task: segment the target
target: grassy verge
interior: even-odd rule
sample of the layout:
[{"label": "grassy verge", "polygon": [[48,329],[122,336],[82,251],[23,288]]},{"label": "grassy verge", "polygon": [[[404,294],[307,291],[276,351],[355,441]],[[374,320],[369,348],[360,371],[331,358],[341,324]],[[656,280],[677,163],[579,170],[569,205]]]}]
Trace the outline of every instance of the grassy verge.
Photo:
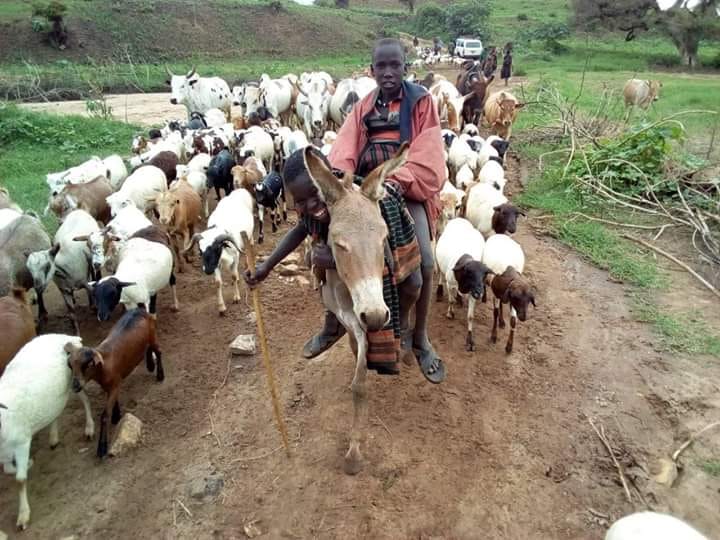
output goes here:
[{"label": "grassy verge", "polygon": [[[8,189],[12,198],[24,209],[42,213],[48,201],[48,190],[45,180],[45,173],[63,170],[96,155],[103,157],[113,153],[127,154],[129,142],[137,128],[120,122],[74,116],[62,116],[32,113],[9,106],[0,109],[0,123],[3,127],[0,137],[0,169],[3,173],[0,185]],[[53,217],[46,217],[45,222],[50,231],[56,227]]]},{"label": "grassy verge", "polygon": [[[720,358],[720,337],[693,313],[668,313],[663,311],[653,299],[655,295],[644,292],[651,290],[662,290],[669,285],[669,277],[660,270],[655,259],[643,252],[633,243],[622,238],[612,229],[600,223],[585,219],[577,213],[629,222],[634,219],[630,216],[620,217],[618,210],[588,200],[575,188],[569,179],[562,179],[562,169],[558,165],[547,168],[545,172],[529,182],[526,191],[521,194],[517,201],[522,205],[541,210],[549,220],[545,222],[554,236],[577,251],[596,266],[606,270],[614,278],[632,286],[631,303],[633,314],[639,321],[651,324],[655,333],[660,337],[662,348],[676,352],[708,354]],[[532,159],[544,152],[544,148],[530,145],[523,152],[523,158]]]},{"label": "grassy verge", "polygon": [[720,460],[708,460],[700,463],[700,467],[708,474],[715,477],[720,477]]}]

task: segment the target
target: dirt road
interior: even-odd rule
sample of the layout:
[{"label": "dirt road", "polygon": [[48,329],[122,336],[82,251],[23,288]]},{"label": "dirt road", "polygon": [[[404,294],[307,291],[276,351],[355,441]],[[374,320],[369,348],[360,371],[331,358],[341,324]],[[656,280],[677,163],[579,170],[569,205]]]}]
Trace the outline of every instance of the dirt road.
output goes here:
[{"label": "dirt road", "polygon": [[[527,255],[527,273],[540,292],[529,322],[519,324],[513,355],[490,343],[491,307],[479,303],[476,315],[476,352],[465,352],[465,311],[457,310],[455,321],[445,319],[445,303],[438,304],[432,316],[431,337],[448,366],[448,380],[440,386],[427,384],[416,367],[404,367],[400,377],[370,376],[369,424],[364,444],[365,468],[356,478],[342,473],[342,456],[347,446],[352,407],[350,389],[353,363],[346,339],[314,361],[303,360],[298,354],[306,338],[319,328],[321,312],[318,294],[308,287],[273,274],[262,289],[262,301],[293,453],[289,460],[281,450],[259,361],[228,358],[227,345],[236,334],[253,332],[248,304],[228,304],[228,317],[217,317],[213,282],[199,270],[199,261],[178,278],[181,312],[171,313],[168,291],[159,295],[160,342],[164,352],[166,380],[160,385],[141,367],[125,381],[120,398],[123,409],[144,420],[143,444],[127,455],[99,463],[94,456],[95,444],[82,441],[83,414],[79,402],[72,400],[61,420],[61,446],[49,451],[46,432],[36,438],[28,488],[32,513],[30,529],[18,536],[12,533],[17,511],[16,483],[7,475],[0,480],[0,529],[24,539],[64,538],[245,538],[244,527],[253,522],[264,538],[473,539],[601,539],[609,519],[649,506],[683,517],[712,537],[720,537],[720,479],[703,471],[701,464],[720,455],[720,437],[712,434],[697,441],[681,458],[683,469],[673,489],[660,486],[648,478],[656,457],[669,455],[693,432],[718,418],[720,367],[711,359],[662,353],[647,326],[633,321],[625,288],[548,237],[533,233],[539,224],[531,216],[517,235]],[[587,420],[606,427],[621,465],[637,487],[628,503],[611,460]],[[112,323],[99,323],[81,308],[80,324],[86,343],[97,343],[108,331]],[[713,314],[719,308],[680,275],[678,294]],[[68,332],[57,294],[50,300],[51,330]],[[223,484],[215,495],[202,497],[203,479],[221,477]],[[510,162],[511,189],[519,190],[517,162]],[[90,392],[94,412],[103,404],[98,388]],[[280,233],[267,236],[265,252],[278,241]]]},{"label": "dirt road", "polygon": [[[112,116],[118,120],[138,125],[160,125],[170,120],[187,118],[187,113],[185,107],[181,105],[172,105],[169,101],[170,93],[139,93],[135,94],[105,95],[106,103],[111,109]],[[75,114],[88,116],[86,101],[82,100],[72,101],[22,104],[22,106],[30,110],[61,114]]]}]

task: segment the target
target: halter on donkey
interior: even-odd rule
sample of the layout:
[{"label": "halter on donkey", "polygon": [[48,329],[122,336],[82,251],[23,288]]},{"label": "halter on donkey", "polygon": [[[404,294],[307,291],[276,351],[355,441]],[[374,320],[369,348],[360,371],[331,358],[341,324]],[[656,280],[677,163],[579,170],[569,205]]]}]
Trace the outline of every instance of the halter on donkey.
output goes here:
[{"label": "halter on donkey", "polygon": [[385,245],[388,230],[378,205],[385,193],[384,182],[387,176],[404,164],[408,145],[404,145],[395,156],[372,171],[365,179],[361,187],[353,184],[354,176],[353,171],[346,171],[339,180],[324,163],[307,148],[304,154],[306,169],[319,190],[331,216],[328,239],[335,261],[336,270],[326,270],[326,284],[321,288],[324,306],[334,313],[348,333],[352,350],[356,357],[355,371],[351,386],[353,397],[354,412],[349,449],[345,456],[345,471],[349,474],[357,474],[361,468],[360,440],[367,415],[367,392],[366,385],[367,363],[367,331],[381,330],[390,320],[390,312],[383,298],[383,280]]}]

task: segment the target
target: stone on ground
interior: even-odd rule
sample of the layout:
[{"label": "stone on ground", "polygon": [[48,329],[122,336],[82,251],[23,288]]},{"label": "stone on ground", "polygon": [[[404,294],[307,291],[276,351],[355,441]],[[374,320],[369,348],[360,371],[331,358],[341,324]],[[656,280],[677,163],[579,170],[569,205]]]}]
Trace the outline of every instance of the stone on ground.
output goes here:
[{"label": "stone on ground", "polygon": [[254,334],[240,334],[230,343],[230,350],[232,354],[250,356],[256,354],[256,342]]},{"label": "stone on ground", "polygon": [[142,431],[142,421],[130,413],[126,413],[122,418],[116,429],[116,434],[110,448],[109,453],[112,456],[118,456],[134,448],[139,444]]}]

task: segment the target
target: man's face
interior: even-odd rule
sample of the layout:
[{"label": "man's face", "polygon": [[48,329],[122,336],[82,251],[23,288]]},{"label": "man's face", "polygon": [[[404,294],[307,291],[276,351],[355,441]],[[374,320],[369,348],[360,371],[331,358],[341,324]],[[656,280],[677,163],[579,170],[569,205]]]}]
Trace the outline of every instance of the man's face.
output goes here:
[{"label": "man's face", "polygon": [[392,45],[384,45],[377,49],[373,57],[373,62],[371,66],[371,70],[379,88],[385,93],[390,94],[399,90],[406,72],[406,66],[403,53],[398,46]]}]

